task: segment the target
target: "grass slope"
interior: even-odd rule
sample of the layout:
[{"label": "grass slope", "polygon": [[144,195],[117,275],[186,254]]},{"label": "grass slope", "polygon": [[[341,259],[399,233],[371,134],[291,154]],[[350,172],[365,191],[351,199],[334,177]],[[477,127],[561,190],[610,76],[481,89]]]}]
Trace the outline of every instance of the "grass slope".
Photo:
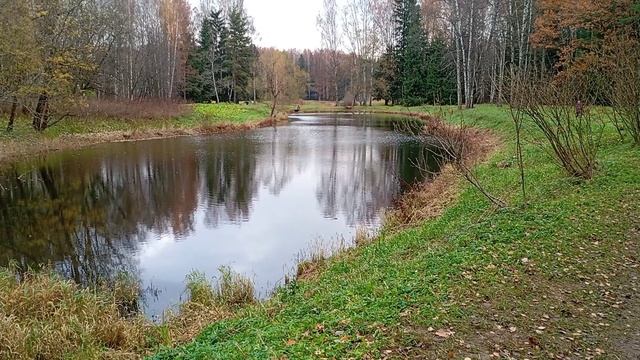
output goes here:
[{"label": "grass slope", "polygon": [[490,191],[508,201],[510,205],[506,210],[495,210],[473,189],[465,184],[460,196],[441,216],[418,227],[395,233],[384,233],[371,244],[349,251],[329,261],[316,278],[295,282],[282,289],[267,303],[246,308],[235,317],[212,325],[189,345],[156,353],[154,359],[327,358],[396,358],[401,357],[448,358],[512,356],[518,358],[608,358],[635,354],[625,344],[630,336],[628,325],[637,319],[638,253],[640,200],[640,150],[617,139],[614,129],[607,128],[599,158],[600,167],[595,180],[578,184],[566,177],[537,143],[539,136],[533,129],[527,129],[524,154],[527,171],[528,205],[520,199],[512,125],[507,109],[481,105],[477,109],[460,112],[451,108],[374,108],[380,110],[436,113],[456,123],[461,117],[474,126],[490,129],[504,141],[502,148],[478,169],[479,178]]}]

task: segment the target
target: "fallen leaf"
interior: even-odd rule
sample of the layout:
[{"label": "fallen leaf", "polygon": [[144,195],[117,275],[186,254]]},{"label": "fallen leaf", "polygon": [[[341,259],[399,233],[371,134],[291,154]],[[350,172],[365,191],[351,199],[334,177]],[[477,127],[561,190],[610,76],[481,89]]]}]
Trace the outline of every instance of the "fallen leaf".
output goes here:
[{"label": "fallen leaf", "polygon": [[443,338],[448,338],[453,335],[456,334],[452,331],[447,329],[440,329],[435,332],[436,337],[437,336]]},{"label": "fallen leaf", "polygon": [[298,342],[294,341],[296,340],[290,339],[286,341],[286,345],[288,346],[292,346],[296,344]]}]

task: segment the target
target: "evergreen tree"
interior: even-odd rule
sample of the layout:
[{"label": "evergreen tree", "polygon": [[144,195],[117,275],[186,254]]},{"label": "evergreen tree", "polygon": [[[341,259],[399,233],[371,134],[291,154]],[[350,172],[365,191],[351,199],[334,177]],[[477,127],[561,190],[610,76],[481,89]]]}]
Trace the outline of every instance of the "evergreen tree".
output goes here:
[{"label": "evergreen tree", "polygon": [[452,99],[451,95],[455,88],[450,67],[446,65],[447,44],[441,39],[435,39],[430,42],[422,24],[420,7],[415,0],[394,0],[395,38],[396,45],[393,55],[394,67],[389,66],[389,60],[383,56],[380,62],[385,65],[378,74],[378,85],[388,83],[389,97],[406,105],[411,106],[427,103],[449,103]]},{"label": "evergreen tree", "polygon": [[373,97],[376,99],[381,99],[385,101],[385,105],[394,104],[395,100],[393,90],[393,86],[397,76],[396,62],[393,48],[389,47],[377,62],[374,76],[375,80],[374,82]]},{"label": "evergreen tree", "polygon": [[392,89],[393,98],[401,99],[404,104],[411,105],[416,105],[424,101],[424,92],[425,92],[423,80],[424,72],[426,40],[426,36],[423,31],[419,5],[413,0],[395,0],[394,7],[394,14],[396,25],[396,44],[395,57],[397,72],[396,80],[393,82]]},{"label": "evergreen tree", "polygon": [[446,42],[440,38],[436,38],[428,45],[428,49],[426,53],[425,73],[424,78],[425,98],[425,102],[431,104],[450,104],[454,102],[456,97],[456,92],[455,73],[446,57],[448,51]]},{"label": "evergreen tree", "polygon": [[255,91],[254,77],[256,77],[255,62],[257,51],[249,35],[250,30],[249,21],[242,8],[236,8],[228,13],[228,19],[225,19],[221,10],[213,10],[203,21],[199,33],[199,38],[197,46],[189,56],[189,65],[193,71],[187,79],[187,92],[189,99],[198,102],[219,102],[245,100],[253,98]]},{"label": "evergreen tree", "polygon": [[229,95],[229,100],[237,103],[239,99],[245,99],[249,98],[251,73],[253,62],[252,41],[249,35],[250,29],[248,19],[243,9],[239,7],[235,7],[229,14],[229,24],[228,35],[225,46],[226,52],[226,67],[229,71],[230,78]]}]

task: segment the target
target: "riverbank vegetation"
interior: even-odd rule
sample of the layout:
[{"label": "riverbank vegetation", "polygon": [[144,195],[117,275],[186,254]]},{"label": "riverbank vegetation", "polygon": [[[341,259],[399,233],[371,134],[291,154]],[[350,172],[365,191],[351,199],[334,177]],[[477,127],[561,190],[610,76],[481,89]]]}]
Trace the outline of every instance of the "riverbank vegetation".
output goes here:
[{"label": "riverbank vegetation", "polygon": [[20,115],[14,120],[13,131],[9,133],[0,133],[0,162],[23,156],[28,156],[61,149],[74,149],[99,143],[192,135],[204,135],[226,131],[243,130],[271,124],[269,105],[261,103],[255,104],[187,104],[147,101],[135,103],[112,101],[95,101],[85,108],[80,108],[63,122],[42,132],[32,132],[31,117]]},{"label": "riverbank vegetation", "polygon": [[[93,309],[123,330],[128,342],[118,343],[93,330],[94,323],[61,310],[48,311],[38,327],[32,319],[13,308],[5,308],[5,320],[12,325],[12,331],[55,327],[81,329],[85,337],[70,337],[70,347],[59,347],[59,356],[74,354],[81,349],[95,358],[101,354],[139,356],[159,351],[154,358],[196,358],[220,354],[220,358],[251,357],[380,357],[511,356],[535,358],[621,355],[634,349],[623,346],[636,320],[638,305],[631,293],[637,278],[638,235],[639,153],[629,140],[622,141],[615,127],[608,122],[603,131],[597,169],[590,181],[572,181],[551,158],[540,131],[530,121],[524,126],[523,151],[527,196],[524,202],[519,187],[520,172],[517,166],[515,134],[509,109],[490,106],[461,111],[453,107],[378,107],[382,110],[444,118],[452,126],[463,122],[490,133],[494,139],[490,157],[476,168],[478,179],[488,191],[506,201],[505,208],[497,208],[457,173],[447,170],[429,186],[418,188],[397,209],[406,217],[391,214],[381,234],[333,257],[319,256],[265,303],[253,303],[252,290],[245,280],[227,282],[239,285],[234,291],[217,290],[200,275],[193,275],[187,285],[192,300],[181,307],[181,312],[161,326],[151,324],[136,316],[124,318],[113,295],[99,295],[53,276],[27,276],[25,283],[16,282],[16,274],[7,273],[7,299],[23,294],[23,301],[45,299],[50,295],[37,296],[33,286],[44,291],[61,285],[77,302],[91,296]],[[43,348],[39,341],[16,344],[6,354],[29,354]],[[67,305],[63,300],[52,302],[54,308]]]},{"label": "riverbank vegetation", "polygon": [[226,268],[221,268],[219,281],[214,284],[202,274],[196,273],[190,274],[185,281],[189,300],[179,306],[179,313],[166,313],[160,324],[154,324],[140,313],[140,286],[124,273],[110,283],[84,289],[74,282],[62,278],[54,272],[46,270],[24,272],[13,269],[0,269],[0,359],[32,359],[36,358],[55,359],[94,359],[103,358],[124,359],[139,358],[152,353],[153,349],[184,343],[192,339],[209,324],[231,316],[238,307],[255,302],[254,291],[250,281]]},{"label": "riverbank vegetation", "polygon": [[479,105],[475,110],[460,111],[450,108],[429,108],[395,109],[399,111],[441,113],[454,125],[464,118],[467,123],[490,131],[500,139],[501,146],[477,171],[478,178],[487,189],[507,202],[508,206],[501,209],[495,207],[467,182],[451,181],[458,194],[439,216],[426,218],[403,230],[391,226],[368,245],[349,250],[334,258],[322,261],[316,276],[293,282],[281,290],[266,304],[245,309],[232,318],[213,324],[190,345],[159,353],[156,358],[194,358],[219,355],[223,358],[246,357],[333,358],[356,357],[421,357],[425,358],[502,356],[541,358],[630,356],[632,348],[624,346],[637,320],[637,302],[632,294],[637,284],[639,223],[637,198],[640,194],[639,154],[629,141],[621,142],[613,125],[606,125],[598,158],[598,170],[591,181],[575,181],[567,177],[541,144],[542,134],[530,123],[526,127],[523,150],[526,179],[527,200],[523,202],[519,185],[520,174],[515,157],[514,129],[508,109]]}]

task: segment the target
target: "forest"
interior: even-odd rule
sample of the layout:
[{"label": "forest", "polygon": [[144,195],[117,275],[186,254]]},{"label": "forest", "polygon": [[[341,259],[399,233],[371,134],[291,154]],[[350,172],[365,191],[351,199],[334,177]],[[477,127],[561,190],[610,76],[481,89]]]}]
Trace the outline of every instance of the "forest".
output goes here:
[{"label": "forest", "polygon": [[164,99],[177,102],[253,102],[270,100],[290,102],[301,98],[369,105],[376,99],[390,105],[451,104],[471,108],[477,103],[503,104],[511,100],[513,84],[517,76],[554,82],[588,73],[598,74],[602,84],[591,84],[591,92],[599,92],[597,103],[609,104],[613,101],[602,86],[634,64],[617,64],[620,53],[632,59],[637,48],[639,3],[635,1],[475,0],[349,0],[343,5],[333,0],[325,0],[316,25],[322,38],[322,49],[260,49],[254,43],[256,30],[241,0],[204,1],[192,9],[186,0],[104,0],[16,1],[3,0],[0,15],[4,30],[0,36],[0,101],[9,118],[8,131],[19,112],[31,115],[35,130],[41,131],[68,117],[92,100],[111,99],[134,102],[149,99]]}]

